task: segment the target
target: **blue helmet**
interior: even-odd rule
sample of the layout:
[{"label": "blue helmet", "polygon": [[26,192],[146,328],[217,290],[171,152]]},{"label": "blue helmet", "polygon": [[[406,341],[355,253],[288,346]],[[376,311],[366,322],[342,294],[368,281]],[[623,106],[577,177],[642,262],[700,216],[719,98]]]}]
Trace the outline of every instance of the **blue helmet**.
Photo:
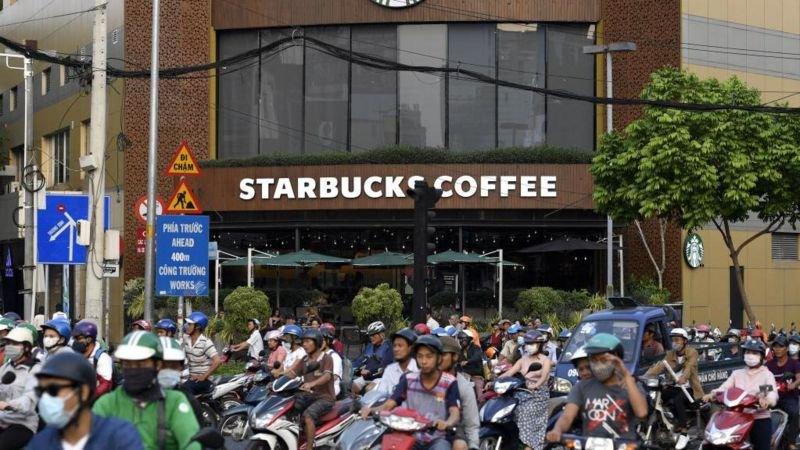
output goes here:
[{"label": "blue helmet", "polygon": [[522,327],[520,325],[516,324],[515,324],[508,328],[507,332],[510,336],[511,335],[521,332],[519,331],[522,331]]},{"label": "blue helmet", "polygon": [[160,319],[156,324],[155,327],[156,330],[161,329],[165,330],[169,333],[174,334],[177,332],[177,324],[172,320],[168,318]]},{"label": "blue helmet", "polygon": [[446,332],[448,336],[454,337],[457,334],[458,330],[458,329],[451,325],[447,325],[449,326],[445,327],[445,332]]},{"label": "blue helmet", "polygon": [[191,324],[195,324],[204,330],[208,326],[209,320],[207,316],[203,313],[198,311],[194,311],[186,319],[186,323]]},{"label": "blue helmet", "polygon": [[302,337],[304,333],[303,332],[303,331],[299,326],[295,325],[286,325],[283,329],[282,333],[284,337],[288,335],[292,335],[296,338],[298,339]]},{"label": "blue helmet", "polygon": [[441,337],[444,336],[449,336],[448,332],[443,327],[439,327],[432,330],[430,334]]},{"label": "blue helmet", "polygon": [[63,319],[54,319],[56,320],[51,320],[42,325],[42,330],[51,329],[57,332],[61,337],[65,338],[65,340],[69,340],[71,336],[71,327],[68,321]]}]

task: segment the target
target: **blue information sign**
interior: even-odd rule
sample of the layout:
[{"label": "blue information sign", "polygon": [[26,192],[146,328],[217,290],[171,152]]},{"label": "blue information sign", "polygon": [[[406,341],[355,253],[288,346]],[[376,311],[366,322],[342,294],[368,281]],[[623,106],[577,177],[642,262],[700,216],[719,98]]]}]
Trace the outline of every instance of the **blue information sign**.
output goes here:
[{"label": "blue information sign", "polygon": [[[46,193],[45,208],[37,210],[37,264],[85,264],[87,260],[87,247],[77,244],[77,220],[88,220],[89,214],[89,196],[84,194],[68,194]],[[105,196],[105,219],[104,228],[109,229],[110,205],[110,196]]]},{"label": "blue information sign", "polygon": [[208,278],[209,220],[208,216],[185,216],[164,215],[156,217],[156,274],[155,285],[156,295],[177,296],[208,296]]}]

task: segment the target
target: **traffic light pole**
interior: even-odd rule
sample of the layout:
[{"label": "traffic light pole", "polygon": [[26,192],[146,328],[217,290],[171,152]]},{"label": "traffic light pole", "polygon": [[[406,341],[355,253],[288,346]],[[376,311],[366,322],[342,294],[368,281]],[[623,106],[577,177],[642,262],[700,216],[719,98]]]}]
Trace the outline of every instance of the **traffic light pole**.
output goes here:
[{"label": "traffic light pole", "polygon": [[435,245],[429,240],[434,237],[435,229],[429,225],[429,221],[436,215],[432,210],[442,195],[442,191],[429,186],[426,181],[417,181],[414,188],[407,190],[407,194],[414,200],[414,254],[413,279],[412,320],[416,323],[424,323],[426,319],[427,299],[427,258],[430,252],[435,250]]}]

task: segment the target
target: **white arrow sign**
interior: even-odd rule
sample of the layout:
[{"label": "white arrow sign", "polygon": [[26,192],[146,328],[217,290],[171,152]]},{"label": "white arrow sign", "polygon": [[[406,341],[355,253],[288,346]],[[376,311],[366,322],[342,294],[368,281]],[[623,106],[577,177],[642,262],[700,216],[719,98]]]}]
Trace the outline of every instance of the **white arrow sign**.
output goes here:
[{"label": "white arrow sign", "polygon": [[77,223],[68,212],[64,211],[63,213],[67,220],[66,222],[61,221],[47,233],[50,237],[48,241],[52,242],[58,238],[65,230],[69,229],[68,242],[68,260],[73,262],[73,255],[74,243],[76,239]]}]

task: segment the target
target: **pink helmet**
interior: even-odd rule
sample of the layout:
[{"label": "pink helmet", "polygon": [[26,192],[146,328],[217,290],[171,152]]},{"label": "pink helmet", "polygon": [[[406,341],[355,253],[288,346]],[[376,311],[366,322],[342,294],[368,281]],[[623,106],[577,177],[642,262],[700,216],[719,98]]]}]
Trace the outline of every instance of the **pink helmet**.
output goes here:
[{"label": "pink helmet", "polygon": [[281,332],[277,330],[274,330],[267,333],[266,338],[265,340],[269,340],[274,339],[272,340],[280,341],[282,337],[283,336]]},{"label": "pink helmet", "polygon": [[710,328],[709,325],[705,324],[701,324],[696,327],[696,331],[699,332],[709,333],[710,332]]},{"label": "pink helmet", "polygon": [[417,323],[413,328],[414,332],[421,336],[424,335],[428,335],[431,333],[430,329],[426,324],[422,323]]}]

